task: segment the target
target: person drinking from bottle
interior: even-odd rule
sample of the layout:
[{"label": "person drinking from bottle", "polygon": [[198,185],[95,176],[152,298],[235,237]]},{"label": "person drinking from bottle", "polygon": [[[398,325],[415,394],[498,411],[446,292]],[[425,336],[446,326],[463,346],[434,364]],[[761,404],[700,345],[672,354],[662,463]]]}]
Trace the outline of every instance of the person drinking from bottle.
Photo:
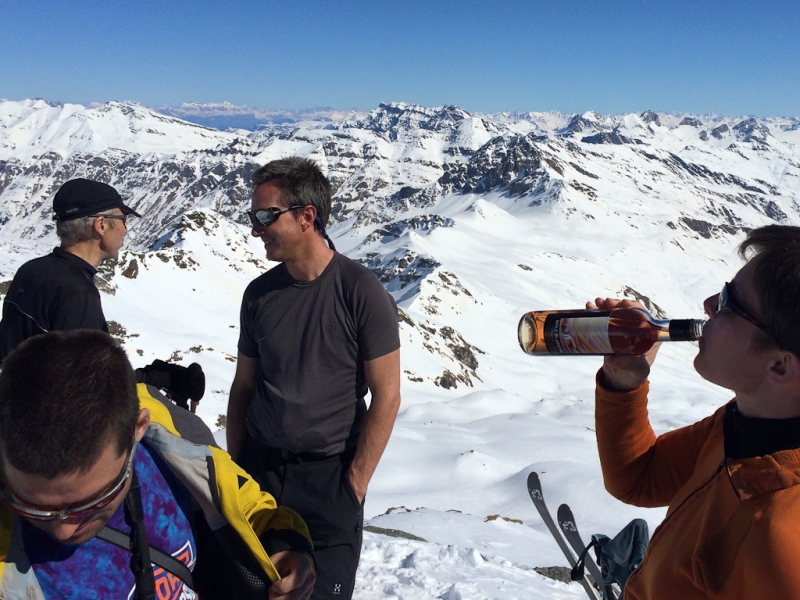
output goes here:
[{"label": "person drinking from bottle", "polygon": [[[600,458],[606,490],[623,502],[645,507],[668,506],[667,516],[654,534],[642,563],[630,577],[624,589],[625,600],[649,600],[666,598],[743,600],[800,598],[800,479],[800,237],[799,227],[770,226],[752,230],[740,247],[740,255],[749,259],[729,283],[720,282],[721,291],[705,300],[704,307],[708,317],[693,366],[703,378],[734,391],[735,398],[706,419],[656,437],[649,422],[647,408],[648,376],[659,347],[640,357],[606,356],[596,379],[596,428]],[[586,307],[606,310],[638,304],[629,300],[598,299]]]}]

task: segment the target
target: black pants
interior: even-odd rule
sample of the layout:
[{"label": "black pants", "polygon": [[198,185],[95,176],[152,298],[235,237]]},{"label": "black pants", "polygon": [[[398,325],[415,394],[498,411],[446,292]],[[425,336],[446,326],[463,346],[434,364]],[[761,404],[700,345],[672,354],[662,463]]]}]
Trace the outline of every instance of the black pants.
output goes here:
[{"label": "black pants", "polygon": [[318,570],[312,600],[349,600],[353,594],[356,573],[362,545],[363,502],[359,502],[346,476],[354,451],[319,460],[304,460],[298,457],[283,458],[251,438],[246,443],[239,461],[240,465],[261,485],[262,489],[273,495],[278,504],[295,510],[305,521],[309,529],[315,550],[314,554]]}]

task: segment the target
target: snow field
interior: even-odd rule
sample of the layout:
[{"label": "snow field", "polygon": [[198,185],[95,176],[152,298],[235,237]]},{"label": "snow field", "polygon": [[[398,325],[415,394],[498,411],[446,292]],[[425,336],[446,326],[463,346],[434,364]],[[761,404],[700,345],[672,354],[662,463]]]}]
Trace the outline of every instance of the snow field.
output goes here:
[{"label": "snow field", "polygon": [[577,584],[566,584],[545,578],[529,568],[504,559],[484,556],[474,548],[449,545],[428,544],[409,540],[397,541],[382,535],[365,533],[354,600],[425,600],[429,599],[456,600],[487,600],[491,598],[525,599],[530,598],[546,598],[556,600],[576,599],[585,594]]}]

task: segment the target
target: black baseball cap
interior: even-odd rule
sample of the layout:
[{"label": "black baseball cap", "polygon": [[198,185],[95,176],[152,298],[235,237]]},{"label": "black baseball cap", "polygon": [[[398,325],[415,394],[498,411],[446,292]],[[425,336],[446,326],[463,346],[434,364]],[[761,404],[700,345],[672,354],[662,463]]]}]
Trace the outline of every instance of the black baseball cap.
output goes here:
[{"label": "black baseball cap", "polygon": [[65,182],[54,196],[53,207],[56,221],[68,221],[118,207],[125,215],[141,216],[124,204],[121,196],[113,187],[104,183],[79,178]]}]

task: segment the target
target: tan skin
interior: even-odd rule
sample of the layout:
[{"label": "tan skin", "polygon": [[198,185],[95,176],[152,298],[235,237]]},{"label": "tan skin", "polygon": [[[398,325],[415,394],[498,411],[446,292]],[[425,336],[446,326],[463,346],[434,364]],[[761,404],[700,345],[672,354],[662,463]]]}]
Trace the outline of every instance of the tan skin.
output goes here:
[{"label": "tan skin", "polygon": [[[754,342],[765,335],[756,326],[739,316],[731,313],[716,314],[718,294],[714,294],[705,300],[704,308],[709,318],[700,341],[700,350],[694,362],[697,372],[709,381],[733,391],[740,411],[744,416],[775,419],[800,417],[800,359],[792,353],[775,347],[765,350],[756,349]],[[658,351],[657,344],[647,355],[639,357],[609,356],[604,357],[603,371],[606,387],[613,391],[630,391],[640,388],[647,378]],[[753,280],[753,272],[758,256],[741,268],[731,282],[731,289],[738,303],[754,317],[763,322],[763,317]],[[608,310],[618,307],[642,306],[638,303],[628,300],[597,298],[594,303],[587,303],[587,307]]]},{"label": "tan skin", "polygon": [[[120,476],[128,456],[127,450],[118,455],[116,443],[109,442],[95,465],[85,472],[75,472],[50,479],[25,473],[16,469],[4,459],[3,468],[8,490],[19,504],[57,509],[64,507],[78,506],[95,497],[111,487]],[[81,544],[95,537],[122,504],[130,486],[130,479],[120,494],[111,504],[97,513],[84,518],[47,521],[28,520],[31,524],[63,544],[74,545]],[[141,440],[150,423],[150,412],[143,408],[139,413],[135,434],[137,442]]]},{"label": "tan skin", "polygon": [[[384,356],[364,363],[366,382],[371,393],[371,400],[354,458],[348,473],[348,479],[359,501],[363,501],[370,481],[388,442],[400,404],[400,368],[399,349]],[[282,215],[268,228],[255,229],[250,233],[264,241],[268,259],[284,262],[290,275],[297,281],[311,281],[321,275],[334,255],[318,232],[314,230],[315,209],[311,205]],[[245,422],[248,408],[253,398],[258,370],[258,360],[238,353],[236,371],[229,398],[226,433],[228,450],[235,461],[239,457],[247,438]],[[274,207],[286,208],[279,189],[269,184],[262,184],[255,189],[252,200],[252,211]]]},{"label": "tan skin", "polygon": [[371,393],[371,401],[353,460],[349,469],[348,478],[359,501],[363,501],[370,481],[388,442],[400,405],[400,353],[399,349],[386,355],[364,363],[366,381]]},{"label": "tan skin", "polygon": [[[111,219],[100,216],[95,218],[92,227],[92,238],[84,242],[63,248],[65,250],[81,258],[91,265],[96,268],[105,260],[112,258],[116,258],[123,244],[125,235],[127,231],[126,222],[121,219]],[[123,215],[121,209],[116,208],[109,214]]]},{"label": "tan skin", "polygon": [[[55,510],[84,504],[89,500],[97,497],[116,483],[128,460],[128,451],[118,454],[115,443],[109,442],[97,462],[85,472],[75,472],[49,479],[19,471],[3,459],[3,470],[6,481],[7,490],[19,504]],[[269,557],[282,578],[269,588],[269,599],[274,600],[305,600],[310,597],[315,579],[314,567],[310,556],[303,552],[281,551]],[[81,519],[71,519],[47,521],[29,520],[32,525],[63,544],[74,545],[85,543],[96,536],[122,504],[130,487],[130,478],[118,497],[108,506],[94,514]],[[139,413],[135,433],[136,442],[141,440],[150,424],[150,412],[143,408]]]},{"label": "tan skin", "polygon": [[[267,228],[253,229],[250,234],[263,240],[269,261],[284,262],[290,274],[295,280],[305,282],[312,281],[321,275],[335,254],[327,245],[324,239],[314,228],[316,209],[312,206],[306,206],[281,215]],[[288,206],[283,200],[281,190],[273,185],[263,184],[254,189],[251,205],[253,211],[270,208],[287,208]]]}]

